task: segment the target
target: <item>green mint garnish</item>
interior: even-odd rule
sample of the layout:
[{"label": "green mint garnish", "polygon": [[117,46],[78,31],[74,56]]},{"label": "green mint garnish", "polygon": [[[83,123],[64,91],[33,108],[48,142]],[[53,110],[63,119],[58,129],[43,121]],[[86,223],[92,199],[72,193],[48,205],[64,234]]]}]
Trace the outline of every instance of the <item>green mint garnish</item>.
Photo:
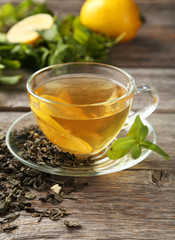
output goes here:
[{"label": "green mint garnish", "polygon": [[[48,6],[44,3],[40,3],[40,1],[28,0],[23,0],[18,4],[6,3],[0,7],[0,84],[16,84],[19,80],[20,76],[16,75],[13,79],[9,76],[5,77],[5,69],[17,69],[23,67],[35,70],[48,66],[68,62],[104,62],[108,57],[110,48],[119,43],[126,33],[123,33],[115,39],[105,34],[99,34],[92,31],[82,24],[79,16],[68,15],[63,18],[58,18]],[[38,13],[50,13],[54,18],[54,24],[51,29],[38,31],[42,38],[37,41],[33,47],[24,43],[11,43],[7,41],[7,32],[14,24],[27,17]]]},{"label": "green mint garnish", "polygon": [[138,115],[135,120],[128,133],[126,137],[120,138],[115,141],[110,148],[107,153],[107,156],[111,159],[116,160],[124,156],[129,153],[130,153],[133,159],[136,159],[140,157],[141,153],[142,147],[145,148],[149,149],[161,155],[167,159],[167,160],[171,160],[170,159],[169,155],[165,153],[162,149],[155,144],[149,141],[145,140],[148,134],[148,127],[143,124],[141,120],[139,115]]}]

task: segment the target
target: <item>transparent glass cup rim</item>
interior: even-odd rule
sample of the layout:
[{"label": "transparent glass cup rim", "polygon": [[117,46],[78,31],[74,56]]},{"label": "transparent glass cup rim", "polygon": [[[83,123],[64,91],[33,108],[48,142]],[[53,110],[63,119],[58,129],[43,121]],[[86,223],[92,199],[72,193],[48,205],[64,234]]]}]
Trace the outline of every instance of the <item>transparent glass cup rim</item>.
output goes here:
[{"label": "transparent glass cup rim", "polygon": [[[26,86],[29,93],[38,99],[45,102],[49,103],[62,105],[69,106],[85,107],[90,106],[97,106],[101,105],[114,103],[123,99],[132,93],[135,89],[135,82],[133,77],[125,71],[123,69],[107,64],[91,62],[71,62],[69,63],[65,63],[53,65],[43,68],[33,73],[29,78]],[[73,65],[87,65],[95,67],[96,66],[107,67],[105,68],[116,70],[116,72],[119,72],[129,79],[130,87],[125,94],[118,98],[113,99],[108,101],[96,103],[84,104],[79,104],[61,103],[63,102],[49,100],[38,95],[34,92],[31,86],[32,80],[38,75],[49,70],[54,69],[60,68],[66,66]]]}]

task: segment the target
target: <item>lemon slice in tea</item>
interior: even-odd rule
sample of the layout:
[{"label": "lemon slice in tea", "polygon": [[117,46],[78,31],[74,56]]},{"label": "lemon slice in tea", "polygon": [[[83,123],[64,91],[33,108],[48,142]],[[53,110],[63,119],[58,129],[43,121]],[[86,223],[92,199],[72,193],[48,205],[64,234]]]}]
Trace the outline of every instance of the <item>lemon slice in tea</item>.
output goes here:
[{"label": "lemon slice in tea", "polygon": [[81,139],[71,134],[70,133],[69,131],[65,129],[56,121],[51,117],[45,114],[39,110],[32,106],[31,107],[32,109],[34,113],[35,113],[38,120],[38,123],[41,128],[43,132],[48,138],[54,144],[61,148],[62,150],[67,151],[71,153],[78,154],[89,154],[92,152],[92,148],[88,143]]},{"label": "lemon slice in tea", "polygon": [[39,106],[40,104],[39,109],[40,109],[45,113],[50,115],[54,117],[59,117],[69,119],[87,119],[87,117],[83,110],[77,107],[71,105],[71,104],[66,106],[58,103],[63,103],[67,104],[69,103],[59,97],[55,96],[47,95],[39,95],[43,98],[54,102],[56,103],[50,103],[42,101],[40,101]]}]

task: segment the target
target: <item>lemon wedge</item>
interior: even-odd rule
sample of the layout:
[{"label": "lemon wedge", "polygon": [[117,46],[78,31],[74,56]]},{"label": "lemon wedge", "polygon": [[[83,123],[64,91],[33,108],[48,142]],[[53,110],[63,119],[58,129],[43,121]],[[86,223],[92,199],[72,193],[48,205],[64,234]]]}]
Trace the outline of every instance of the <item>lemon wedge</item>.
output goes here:
[{"label": "lemon wedge", "polygon": [[45,114],[33,106],[31,104],[31,108],[34,113],[35,113],[37,118],[39,118],[39,119],[38,123],[43,132],[53,144],[57,145],[60,148],[65,151],[76,154],[89,154],[92,152],[92,148],[88,143],[81,139],[73,135],[67,130],[63,128],[60,124],[51,117]]},{"label": "lemon wedge", "polygon": [[36,31],[40,30],[44,30],[49,29],[53,26],[54,21],[52,16],[50,14],[46,14],[42,13],[44,14],[38,14],[30,16],[20,21],[10,28],[10,29],[7,34],[7,40],[12,43],[25,43],[31,45],[33,45],[40,37],[39,33]]},{"label": "lemon wedge", "polygon": [[79,120],[87,119],[87,117],[82,109],[71,105],[72,104],[65,106],[60,104],[56,104],[59,103],[63,103],[67,104],[69,103],[59,97],[55,96],[48,95],[44,94],[45,95],[39,95],[43,98],[57,103],[49,103],[42,101],[40,101],[39,107],[43,112],[47,114],[55,117],[59,117],[69,119],[81,119]]}]

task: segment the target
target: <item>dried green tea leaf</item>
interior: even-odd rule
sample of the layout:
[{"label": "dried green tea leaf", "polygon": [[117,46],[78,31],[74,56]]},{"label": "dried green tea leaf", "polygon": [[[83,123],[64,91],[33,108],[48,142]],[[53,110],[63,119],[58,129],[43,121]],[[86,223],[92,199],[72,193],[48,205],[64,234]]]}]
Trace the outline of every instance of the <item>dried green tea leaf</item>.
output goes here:
[{"label": "dried green tea leaf", "polygon": [[4,232],[10,232],[18,228],[18,226],[17,225],[13,225],[13,226],[4,227],[2,228]]},{"label": "dried green tea leaf", "polygon": [[80,228],[83,226],[78,222],[71,221],[67,220],[64,220],[64,223],[67,227],[72,228]]},{"label": "dried green tea leaf", "polygon": [[25,198],[29,200],[32,200],[36,198],[36,195],[32,192],[26,192],[25,194]]}]

